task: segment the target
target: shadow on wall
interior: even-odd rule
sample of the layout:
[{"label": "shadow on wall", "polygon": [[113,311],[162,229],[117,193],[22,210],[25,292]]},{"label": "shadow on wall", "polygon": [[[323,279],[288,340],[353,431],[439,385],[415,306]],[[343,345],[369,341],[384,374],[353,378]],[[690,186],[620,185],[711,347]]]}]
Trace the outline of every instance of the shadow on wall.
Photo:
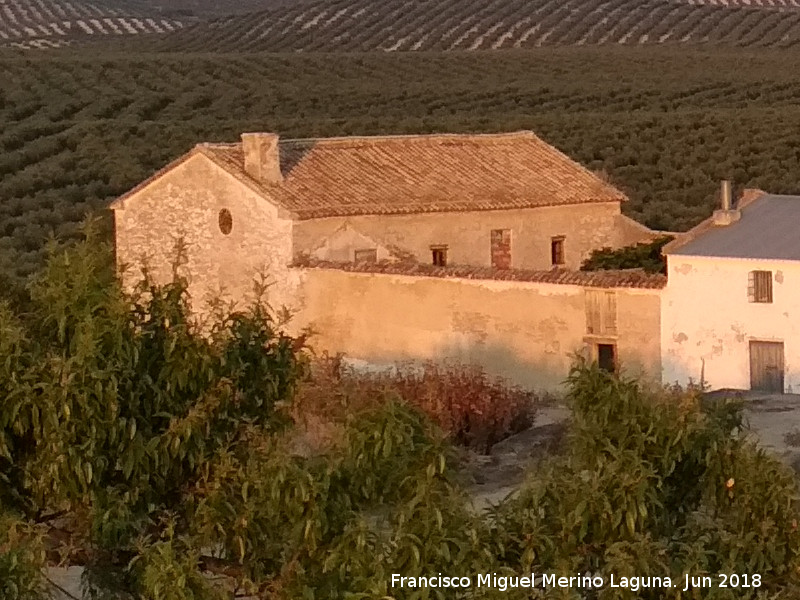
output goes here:
[{"label": "shadow on wall", "polygon": [[[552,359],[533,362],[524,360],[510,348],[501,345],[486,343],[471,343],[463,345],[449,344],[440,348],[431,357],[411,356],[405,354],[374,356],[345,356],[345,362],[359,370],[378,371],[392,368],[397,363],[417,362],[422,363],[427,360],[448,361],[480,366],[490,376],[499,377],[528,391],[561,394],[565,392],[564,383],[575,355],[562,352],[549,355]],[[581,349],[577,348],[573,351],[585,354]],[[313,337],[311,343],[313,348]]]}]

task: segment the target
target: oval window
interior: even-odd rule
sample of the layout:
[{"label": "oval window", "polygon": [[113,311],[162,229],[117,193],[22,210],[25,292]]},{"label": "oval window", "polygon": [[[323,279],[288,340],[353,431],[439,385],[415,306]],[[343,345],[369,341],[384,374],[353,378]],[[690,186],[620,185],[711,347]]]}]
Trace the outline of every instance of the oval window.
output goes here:
[{"label": "oval window", "polygon": [[219,226],[220,230],[224,235],[228,235],[232,230],[232,215],[229,210],[224,208],[219,213]]}]

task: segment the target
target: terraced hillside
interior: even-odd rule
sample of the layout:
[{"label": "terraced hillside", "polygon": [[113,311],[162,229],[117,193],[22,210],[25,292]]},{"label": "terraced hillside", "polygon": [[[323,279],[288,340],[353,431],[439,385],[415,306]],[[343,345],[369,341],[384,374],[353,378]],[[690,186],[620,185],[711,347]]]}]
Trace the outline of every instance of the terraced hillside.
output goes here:
[{"label": "terraced hillside", "polygon": [[275,131],[286,137],[322,137],[338,135],[508,131],[530,129],[625,190],[631,199],[624,209],[631,216],[657,229],[685,229],[709,215],[721,177],[776,192],[800,193],[800,82],[794,73],[800,51],[593,47],[499,52],[323,55],[102,55],[93,52],[35,53],[0,60],[0,98],[0,296],[5,274],[25,275],[38,266],[48,235],[69,236],[84,215],[103,206],[200,141],[236,141],[241,131]]},{"label": "terraced hillside", "polygon": [[106,36],[133,36],[145,34],[162,34],[176,31],[185,25],[184,21],[162,15],[152,9],[142,0],[103,0],[96,2],[80,0],[0,0],[0,45],[21,48],[50,48],[64,46],[80,41],[87,41]]},{"label": "terraced hillside", "polygon": [[565,45],[619,44],[624,45],[677,43],[788,47],[800,43],[800,13],[795,0],[436,0],[299,0],[292,4],[244,16],[232,16],[204,22],[163,38],[157,47],[167,50],[282,51],[371,51],[477,50]]}]

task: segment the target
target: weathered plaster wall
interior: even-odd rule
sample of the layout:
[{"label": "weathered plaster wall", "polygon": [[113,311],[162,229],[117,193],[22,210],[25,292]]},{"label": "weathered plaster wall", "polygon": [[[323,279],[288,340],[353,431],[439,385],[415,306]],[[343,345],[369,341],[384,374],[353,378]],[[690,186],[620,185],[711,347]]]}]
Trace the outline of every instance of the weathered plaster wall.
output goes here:
[{"label": "weathered plaster wall", "polygon": [[375,241],[379,246],[396,247],[411,252],[420,262],[431,263],[431,245],[448,245],[448,263],[491,266],[491,230],[498,229],[511,229],[511,266],[515,268],[546,269],[551,268],[551,237],[565,236],[566,268],[577,268],[592,250],[606,246],[617,247],[650,238],[649,229],[630,223],[621,216],[618,202],[496,211],[340,217],[295,222],[294,233],[295,252],[305,252],[327,260],[351,260],[356,247],[338,244],[336,256],[318,256],[322,240],[337,236],[346,226]]},{"label": "weathered plaster wall", "polygon": [[[201,155],[195,155],[123,201],[122,207],[115,210],[116,246],[118,263],[130,265],[125,275],[129,282],[140,276],[141,264],[147,264],[155,278],[161,282],[169,280],[177,240],[183,238],[188,259],[186,271],[189,275],[192,306],[203,311],[208,299],[221,296],[226,300],[245,301],[252,295],[254,281],[260,272],[269,273],[269,280],[276,284],[270,291],[270,301],[281,304],[291,276],[287,267],[291,259],[292,221],[282,217],[274,206]],[[222,234],[219,224],[219,212],[227,208],[232,216],[232,229],[229,235]]]},{"label": "weathered plaster wall", "polygon": [[[702,376],[713,389],[725,388],[750,389],[749,340],[785,342],[785,391],[800,391],[800,265],[790,261],[763,261],[743,259],[694,257],[671,255],[668,259],[668,285],[664,291],[662,320],[663,378],[665,383],[679,382],[684,385],[690,378],[698,383]],[[773,303],[751,303],[748,299],[748,273],[754,270],[773,271]]]},{"label": "weathered plaster wall", "polygon": [[[395,361],[452,358],[481,364],[491,373],[507,377],[520,385],[557,392],[571,364],[571,354],[587,347],[584,289],[577,286],[533,283],[421,277],[398,275],[355,273],[323,269],[298,269],[302,274],[302,304],[294,326],[312,326],[317,335],[309,341],[316,351],[343,352],[349,357],[379,364]],[[615,339],[623,367],[632,374],[659,375],[659,342],[660,290],[620,290],[618,294],[618,335]]]}]

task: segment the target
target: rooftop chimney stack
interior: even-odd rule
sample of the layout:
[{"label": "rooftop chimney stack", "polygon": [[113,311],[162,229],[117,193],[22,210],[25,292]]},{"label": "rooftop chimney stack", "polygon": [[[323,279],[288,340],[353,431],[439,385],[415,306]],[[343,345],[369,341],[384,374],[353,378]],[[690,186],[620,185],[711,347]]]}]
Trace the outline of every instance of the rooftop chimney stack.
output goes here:
[{"label": "rooftop chimney stack", "polygon": [[720,193],[721,201],[721,209],[724,211],[728,211],[732,209],[732,188],[730,180],[721,180],[721,189]]},{"label": "rooftop chimney stack", "polygon": [[269,184],[278,184],[282,182],[282,177],[280,166],[279,135],[272,133],[242,133],[241,137],[244,157],[244,169],[248,175],[259,182]]},{"label": "rooftop chimney stack", "polygon": [[721,226],[726,226],[736,222],[741,218],[741,211],[733,208],[732,193],[732,186],[730,180],[722,180],[720,190],[720,209],[714,211],[713,216],[714,225]]}]

